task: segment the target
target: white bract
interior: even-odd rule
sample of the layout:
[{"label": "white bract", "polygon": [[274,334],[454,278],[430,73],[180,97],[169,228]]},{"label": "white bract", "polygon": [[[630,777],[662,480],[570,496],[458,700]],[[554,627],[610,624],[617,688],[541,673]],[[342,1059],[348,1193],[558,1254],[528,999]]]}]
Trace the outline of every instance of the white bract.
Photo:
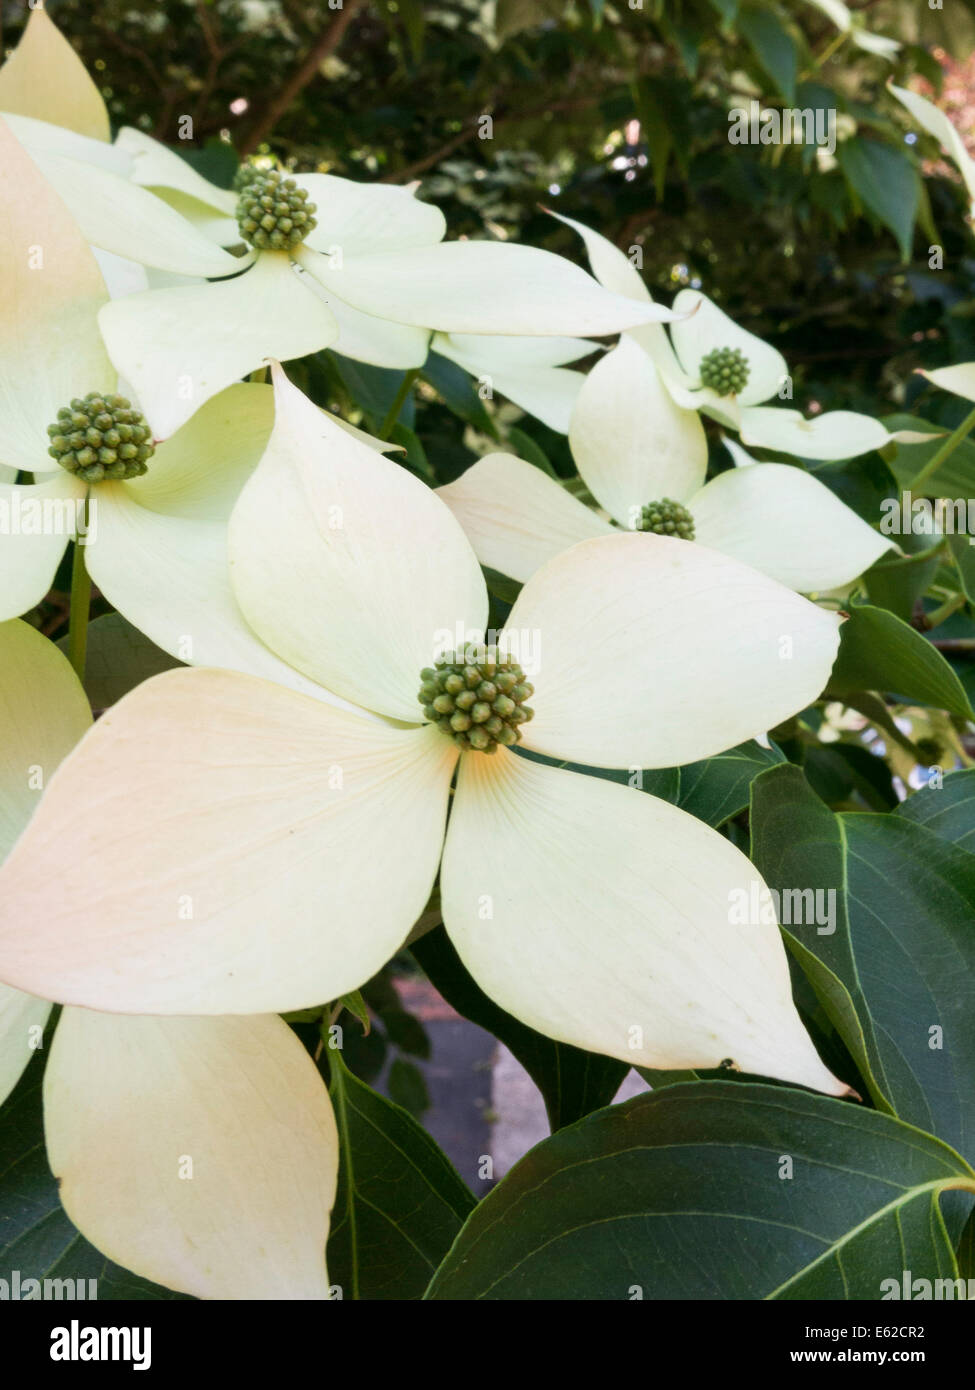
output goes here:
[{"label": "white bract", "polygon": [[[698,290],[684,289],[675,297],[670,338],[659,323],[640,325],[624,335],[642,349],[667,391],[657,386],[650,391],[659,412],[657,430],[672,451],[690,447],[698,451],[704,446],[699,422],[690,417],[700,411],[737,433],[745,444],[818,461],[849,459],[894,441],[915,442],[921,437],[909,432],[890,434],[878,421],[853,411],[831,411],[806,419],[800,411],[763,404],[791,388],[786,362],[778,351],[734,323],[720,308]],[[608,240],[577,221],[553,213],[582,236],[595,277],[609,290],[642,303],[652,302],[650,294],[630,259]],[[737,353],[745,384],[732,392],[722,392],[709,383],[715,376],[714,354]],[[604,360],[593,370],[608,378],[614,370]],[[670,410],[667,395],[679,409]]]},{"label": "white bract", "polygon": [[[49,428],[74,398],[116,392],[119,380],[98,331],[98,314],[110,298],[93,254],[67,209],[0,119],[0,240],[7,258],[0,312],[0,521],[0,620],[16,617],[36,606],[50,589],[67,543],[76,537],[84,544],[86,565],[95,583],[113,605],[163,649],[180,660],[254,671],[310,690],[313,686],[272,657],[243,621],[230,588],[227,572],[227,520],[237,495],[264,450],[274,417],[269,386],[237,383],[213,398],[153,453],[142,476],[89,483],[51,458]],[[33,483],[17,483],[18,469],[35,476]]]},{"label": "white bract", "polygon": [[[754,462],[738,444],[733,445],[737,466],[705,482],[708,457],[706,438],[697,413],[676,405],[646,352],[627,335],[616,349],[603,357],[586,378],[576,401],[568,433],[572,454],[586,487],[611,519],[626,529],[641,529],[649,523],[644,511],[653,503],[677,503],[693,524],[693,539],[750,565],[798,592],[823,592],[854,580],[892,546],[891,540],[872,529],[822,483],[798,466]],[[510,454],[495,453],[482,458],[453,483],[438,490],[468,534],[481,563],[522,582],[554,555],[583,538],[610,533],[611,523],[567,493],[558,482]]]},{"label": "white bract", "polygon": [[[139,396],[161,437],[166,437],[214,394],[261,365],[267,356],[291,360],[333,345],[346,356],[390,368],[420,367],[426,358],[431,332],[524,336],[607,335],[645,322],[670,320],[673,312],[608,292],[570,261],[535,248],[487,241],[442,241],[447,227],[440,210],[415,198],[415,188],[363,184],[326,174],[294,174],[294,184],[315,206],[315,225],[289,249],[255,249],[258,236],[245,230],[237,195],[211,184],[153,138],[128,127],[120,132],[114,150],[125,158],[128,179],[104,166],[101,120],[63,131],[56,120],[71,121],[52,91],[61,78],[79,88],[76,57],[47,19],[0,73],[0,108],[18,115],[17,132],[67,204],[90,244],[137,262],[190,277],[224,278],[131,294],[105,307],[100,320],[109,355]],[[101,98],[85,76],[88,104],[94,109]]]},{"label": "white bract", "polygon": [[[652,1067],[715,1066],[729,1057],[745,1069],[844,1094],[815,1053],[792,1003],[786,957],[775,925],[731,923],[728,893],[756,882],[755,868],[727,840],[693,817],[643,792],[497,749],[494,756],[465,751],[423,716],[416,690],[438,651],[478,639],[488,618],[485,583],[464,533],[432,490],[338,428],[276,370],[276,422],[267,452],[239,498],[230,527],[236,599],[254,630],[295,668],[361,708],[346,712],[265,680],[210,669],[171,672],[145,683],[108,712],[64,764],[1,875],[0,955],[5,980],[89,1006],[164,1014],[269,1012],[311,1006],[361,986],[393,955],[426,905],[440,865],[444,923],[463,961],[487,993],[522,1021],[560,1040]],[[654,768],[706,758],[805,707],[824,687],[838,646],[838,619],[736,562],[705,548],[618,533],[574,547],[533,576],[511,613],[507,639],[534,651],[535,720],[522,726],[525,749],[603,768]],[[55,852],[73,867],[57,884],[39,869]],[[445,842],[443,829],[455,770],[458,778]]]},{"label": "white bract", "polygon": [[927,99],[915,92],[889,83],[887,88],[909,111],[919,125],[938,140],[948,153],[960,172],[970,200],[970,216],[975,218],[975,161],[968,152],[961,134],[943,111]]},{"label": "white bract", "polygon": [[[243,1299],[325,1299],[329,1291],[324,1255],[338,1167],[337,1137],[328,1094],[314,1064],[287,1025],[277,1017],[135,1017],[68,1007],[60,1015],[43,1080],[47,1154],[68,1216],[102,1253],[143,1277],[197,1297]],[[0,623],[0,860],[20,835],[58,764],[92,723],[88,703],[73,671],[53,645],[23,622]],[[42,1042],[55,991],[38,998],[0,984],[0,1102],[9,1094]],[[66,846],[44,871],[51,879],[72,874],[74,866]],[[97,819],[91,788],[75,814]],[[29,935],[34,925],[26,916],[19,921],[20,934]],[[109,841],[115,829],[99,821]]]},{"label": "white bract", "polygon": [[431,349],[461,366],[475,378],[475,388],[483,397],[491,399],[496,391],[556,431],[566,434],[574,405],[585,378],[583,373],[568,369],[567,364],[592,353],[601,347],[599,343],[577,338],[524,338],[451,334],[436,334],[431,341]]}]

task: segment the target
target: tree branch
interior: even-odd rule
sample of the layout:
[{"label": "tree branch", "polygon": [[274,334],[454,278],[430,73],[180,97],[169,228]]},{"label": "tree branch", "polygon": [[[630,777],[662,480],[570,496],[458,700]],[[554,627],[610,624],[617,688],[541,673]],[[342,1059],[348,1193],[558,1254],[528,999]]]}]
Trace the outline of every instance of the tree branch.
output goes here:
[{"label": "tree branch", "polygon": [[293,74],[256,119],[241,145],[241,153],[245,155],[254,151],[267,137],[298,95],[317,74],[323,61],[334,53],[340,44],[351,22],[364,0],[344,0],[342,7],[328,27],[320,36]]}]

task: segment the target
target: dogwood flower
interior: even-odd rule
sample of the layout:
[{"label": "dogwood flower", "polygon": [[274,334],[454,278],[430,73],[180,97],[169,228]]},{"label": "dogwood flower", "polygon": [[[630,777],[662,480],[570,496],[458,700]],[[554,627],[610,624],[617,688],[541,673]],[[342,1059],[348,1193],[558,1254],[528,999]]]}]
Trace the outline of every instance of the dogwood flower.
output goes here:
[{"label": "dogwood flower", "polygon": [[[650,359],[637,343],[625,336],[619,346],[598,363],[582,385],[570,423],[569,438],[575,463],[589,491],[613,521],[630,530],[678,536],[716,549],[803,593],[830,590],[857,577],[891,547],[890,539],[873,530],[823,484],[800,467],[774,463],[757,463],[737,444],[732,445],[738,466],[705,482],[709,452],[697,414],[675,405]],[[583,538],[611,533],[611,522],[570,495],[558,482],[510,454],[492,452],[439,492],[465,530],[481,563],[522,582],[553,556]]]},{"label": "dogwood flower", "polygon": [[[132,155],[132,180],[175,203],[185,215],[200,207],[207,211],[198,224],[228,247],[244,240],[252,247],[243,261],[248,273],[224,288],[223,302],[217,307],[212,286],[190,287],[116,305],[102,319],[109,348],[140,387],[144,376],[171,383],[179,373],[187,328],[202,331],[216,311],[236,325],[244,304],[252,326],[263,316],[277,324],[281,311],[276,299],[288,261],[305,274],[293,282],[294,316],[301,318],[300,296],[333,313],[337,328],[330,341],[341,354],[380,366],[403,369],[423,365],[433,329],[446,334],[561,338],[567,334],[608,334],[647,320],[647,310],[605,290],[572,263],[536,248],[485,241],[444,242],[446,223],[438,208],[415,198],[416,188],[363,184],[326,174],[295,174],[284,180],[277,170],[245,165],[239,173],[240,189],[236,196],[185,173],[185,163],[143,133],[125,128],[117,143]],[[291,229],[293,207],[281,218],[285,188],[296,208],[314,207],[314,225]],[[268,298],[255,308],[254,270],[276,279]],[[652,305],[654,321],[672,318],[673,313]],[[540,349],[539,364],[553,366],[552,355]],[[153,329],[144,347],[144,313]],[[278,352],[272,344],[261,355],[296,356]],[[291,243],[285,248],[275,239],[285,235]]]},{"label": "dogwood flower", "polygon": [[[63,765],[0,876],[0,974],[16,988],[51,991],[85,1007],[168,1014],[271,1012],[307,1006],[358,988],[397,950],[427,902],[439,868],[445,925],[468,968],[499,1005],[552,1037],[650,1067],[714,1066],[730,1056],[744,1068],[840,1094],[846,1090],[821,1064],[792,1004],[784,949],[773,924],[733,925],[728,893],[757,879],[753,866],[729,841],[689,815],[641,791],[530,759],[512,749],[609,768],[668,766],[709,756],[805,707],[823,688],[838,646],[838,619],[723,555],[661,537],[602,536],[558,556],[526,585],[497,644],[483,643],[488,593],[464,532],[432,490],[337,427],[275,369],[276,420],[268,450],[240,496],[230,524],[235,596],[253,629],[298,671],[359,707],[343,711],[276,684],[225,670],[177,670],[145,682],[106,714]],[[72,867],[55,885],[41,868],[55,852]],[[78,813],[97,787],[97,815]]]},{"label": "dogwood flower", "polygon": [[[564,258],[530,247],[486,241],[444,242],[446,223],[440,210],[413,197],[415,189],[369,185],[315,172],[284,178],[277,170],[245,165],[234,194],[209,183],[151,137],[125,128],[116,143],[129,160],[129,180],[103,167],[101,159],[87,164],[75,139],[67,146],[51,123],[38,137],[37,114],[63,108],[50,92],[64,61],[76,86],[78,71],[44,20],[35,38],[13,57],[14,78],[6,83],[7,99],[23,118],[17,131],[94,246],[165,271],[223,279],[130,295],[105,307],[100,323],[111,359],[132,385],[161,435],[167,437],[212,395],[260,366],[266,357],[297,358],[335,344],[343,354],[382,366],[408,368],[423,365],[432,329],[448,333],[547,336],[614,333],[639,323],[670,320],[672,311],[607,292],[586,273]],[[33,83],[37,93],[27,101],[22,90]],[[233,256],[223,246],[243,248],[243,255]],[[0,109],[6,95],[0,72]],[[88,129],[72,135],[92,140]]]},{"label": "dogwood flower", "polygon": [[[180,1018],[127,1016],[70,1007],[61,1011],[42,1084],[47,1152],[68,1217],[105,1255],[144,1277],[197,1297],[243,1299],[325,1299],[329,1289],[324,1257],[338,1164],[337,1135],[328,1095],[315,1066],[285,1022],[273,1016]],[[0,860],[7,854],[33,812],[42,785],[92,722],[88,703],[71,667],[55,646],[23,622],[0,623]],[[42,998],[0,985],[0,1102],[9,1094],[41,1043],[52,1005]],[[60,854],[45,870],[72,872],[70,861]],[[19,931],[29,935],[33,923],[21,917]],[[91,805],[87,800],[75,809],[85,818]]]},{"label": "dogwood flower", "polygon": [[[0,120],[0,239],[6,259],[0,311],[0,459],[8,471],[0,479],[0,621],[19,616],[39,603],[51,586],[69,539],[83,545],[87,570],[110,602],[153,641],[179,660],[253,671],[314,691],[313,685],[275,659],[243,621],[230,588],[227,567],[227,521],[237,494],[264,451],[273,420],[272,392],[266,385],[237,383],[211,399],[169,439],[155,446],[148,423],[128,396],[120,396],[118,378],[98,333],[97,316],[109,296],[95,259],[70,214],[4,123]],[[27,471],[36,481],[17,482],[17,470]]]},{"label": "dogwood flower", "polygon": [[[918,442],[923,438],[909,431],[890,434],[877,420],[852,411],[832,411],[806,419],[799,411],[762,404],[792,386],[785,360],[778,351],[736,324],[699,290],[683,289],[676,295],[669,337],[659,322],[630,329],[626,336],[644,349],[667,393],[653,387],[652,395],[660,413],[658,434],[671,440],[670,448],[701,447],[700,423],[690,416],[700,411],[741,436],[744,444],[820,461],[848,459],[895,441]],[[551,214],[577,231],[584,241],[594,275],[608,289],[647,304],[652,299],[630,259],[604,237],[571,218]],[[590,400],[612,397],[612,376],[618,369],[609,353],[590,373]],[[683,413],[670,410],[667,395]]]}]

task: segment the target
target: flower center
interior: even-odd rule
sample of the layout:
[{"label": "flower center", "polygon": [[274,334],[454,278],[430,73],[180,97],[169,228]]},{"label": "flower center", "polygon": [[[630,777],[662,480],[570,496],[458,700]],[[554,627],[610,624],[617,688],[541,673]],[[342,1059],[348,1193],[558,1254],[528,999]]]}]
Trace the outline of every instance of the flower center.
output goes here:
[{"label": "flower center", "polygon": [[720,396],[739,395],[744,388],[749,378],[749,362],[739,348],[721,348],[713,350],[701,359],[699,370],[700,378],[703,386],[711,388]]},{"label": "flower center", "polygon": [[650,532],[660,535],[672,536],[691,541],[695,538],[695,527],[692,514],[681,504],[671,499],[665,498],[643,506],[635,527],[637,531]]},{"label": "flower center", "polygon": [[293,179],[285,178],[276,170],[263,171],[250,168],[245,171],[238,171],[237,182],[239,193],[236,216],[241,235],[250,245],[261,250],[287,250],[300,244],[317,224],[313,215],[317,205],[308,201],[307,191],[298,187]]},{"label": "flower center", "polygon": [[147,461],[155,451],[150,430],[143,416],[125,397],[92,392],[58,411],[57,421],[46,429],[50,439],[49,455],[68,471],[87,483],[128,479],[147,472]]},{"label": "flower center", "polygon": [[418,696],[426,718],[434,723],[462,749],[494,753],[498,745],[510,746],[521,740],[520,725],[530,720],[535,712],[524,703],[533,693],[533,686],[526,681],[521,666],[498,653],[494,647],[471,646],[438,659],[434,667],[423,668]]}]

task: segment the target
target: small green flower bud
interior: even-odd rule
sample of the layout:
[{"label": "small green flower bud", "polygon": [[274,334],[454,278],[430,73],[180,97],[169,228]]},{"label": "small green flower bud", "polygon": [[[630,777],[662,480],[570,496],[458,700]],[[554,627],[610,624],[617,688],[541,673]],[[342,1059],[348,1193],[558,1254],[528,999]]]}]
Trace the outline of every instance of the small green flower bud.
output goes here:
[{"label": "small green flower bud", "polygon": [[739,395],[747,383],[749,375],[749,362],[740,349],[722,348],[713,350],[703,357],[700,363],[699,372],[702,385],[711,389],[721,396]]},{"label": "small green flower bud", "polygon": [[665,535],[687,540],[694,540],[695,528],[692,514],[681,504],[671,499],[665,498],[659,501],[647,504],[642,508],[640,517],[636,523],[635,529],[661,535]]},{"label": "small green flower bud", "polygon": [[240,193],[236,210],[238,226],[243,239],[258,250],[289,250],[301,244],[318,223],[312,214],[317,210],[315,203],[308,201],[308,193],[296,184],[294,179],[284,178],[279,171],[249,168],[246,175],[239,169],[236,179]]},{"label": "small green flower bud", "polygon": [[86,483],[93,483],[105,480],[123,480],[142,475],[147,471],[147,461],[155,451],[150,430],[143,416],[122,396],[90,393],[83,399],[76,399],[58,412],[57,422],[47,427],[50,443],[48,454],[67,470]]},{"label": "small green flower bud", "polygon": [[494,753],[499,745],[509,747],[520,741],[519,726],[530,720],[534,712],[523,703],[534,691],[519,665],[499,654],[495,648],[469,646],[458,653],[439,659],[434,667],[422,670],[419,698],[426,719],[436,724],[461,750]]}]

